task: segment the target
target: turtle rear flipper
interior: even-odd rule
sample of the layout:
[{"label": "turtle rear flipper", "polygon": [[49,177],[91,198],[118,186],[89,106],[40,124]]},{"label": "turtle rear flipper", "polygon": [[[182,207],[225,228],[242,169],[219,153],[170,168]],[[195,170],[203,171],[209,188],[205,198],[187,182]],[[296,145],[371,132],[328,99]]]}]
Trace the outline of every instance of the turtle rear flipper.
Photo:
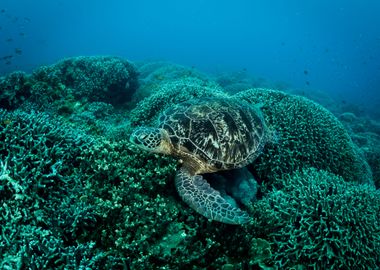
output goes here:
[{"label": "turtle rear flipper", "polygon": [[177,173],[175,181],[177,190],[182,199],[196,211],[206,217],[210,219],[229,224],[242,224],[247,223],[250,219],[247,213],[233,206],[221,196],[219,192],[211,187],[203,177],[199,175],[192,176],[185,168],[181,168]]}]

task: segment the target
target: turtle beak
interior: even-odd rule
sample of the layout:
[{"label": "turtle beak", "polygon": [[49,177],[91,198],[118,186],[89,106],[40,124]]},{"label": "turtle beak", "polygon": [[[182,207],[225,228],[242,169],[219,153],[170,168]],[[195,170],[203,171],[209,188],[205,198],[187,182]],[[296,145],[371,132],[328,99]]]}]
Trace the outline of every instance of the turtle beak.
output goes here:
[{"label": "turtle beak", "polygon": [[129,142],[137,146],[140,145],[141,145],[141,143],[139,139],[138,139],[141,134],[136,134],[139,133],[138,130],[136,130],[130,135]]}]

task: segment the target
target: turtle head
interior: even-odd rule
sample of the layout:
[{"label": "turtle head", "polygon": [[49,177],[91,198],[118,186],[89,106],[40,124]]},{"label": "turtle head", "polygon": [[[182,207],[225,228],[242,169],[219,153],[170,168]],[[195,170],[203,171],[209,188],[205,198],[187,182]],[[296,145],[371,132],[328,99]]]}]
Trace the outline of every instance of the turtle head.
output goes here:
[{"label": "turtle head", "polygon": [[167,131],[161,128],[145,127],[139,127],[134,130],[130,137],[130,142],[138,147],[143,150],[152,152],[156,153],[171,154],[171,143]]}]

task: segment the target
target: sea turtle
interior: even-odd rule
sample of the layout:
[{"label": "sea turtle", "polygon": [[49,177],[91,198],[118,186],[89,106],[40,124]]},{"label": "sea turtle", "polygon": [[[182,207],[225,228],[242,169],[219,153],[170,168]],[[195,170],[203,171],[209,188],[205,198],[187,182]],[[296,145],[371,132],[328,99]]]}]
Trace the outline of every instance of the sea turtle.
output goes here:
[{"label": "sea turtle", "polygon": [[260,109],[241,100],[221,97],[217,98],[193,99],[173,106],[164,111],[159,118],[157,127],[139,127],[134,130],[129,141],[142,149],[156,153],[168,154],[179,158],[182,165],[175,176],[175,184],[178,192],[182,199],[196,211],[210,219],[230,224],[244,224],[250,219],[247,213],[234,206],[221,196],[219,192],[210,186],[201,174],[233,169],[244,167],[257,158],[263,150],[266,141],[267,131]]}]

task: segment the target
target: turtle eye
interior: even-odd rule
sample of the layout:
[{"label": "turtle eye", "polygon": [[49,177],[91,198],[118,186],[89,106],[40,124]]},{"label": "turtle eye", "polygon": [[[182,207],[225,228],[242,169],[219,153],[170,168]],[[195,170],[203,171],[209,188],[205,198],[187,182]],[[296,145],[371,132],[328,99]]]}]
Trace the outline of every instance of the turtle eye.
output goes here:
[{"label": "turtle eye", "polygon": [[155,128],[146,128],[142,127],[137,129],[133,132],[133,133],[130,138],[130,142],[131,142],[135,145],[143,149],[151,151],[160,146],[161,140],[161,134],[159,129]]},{"label": "turtle eye", "polygon": [[139,139],[141,141],[145,141],[147,138],[147,134],[140,134]]}]

